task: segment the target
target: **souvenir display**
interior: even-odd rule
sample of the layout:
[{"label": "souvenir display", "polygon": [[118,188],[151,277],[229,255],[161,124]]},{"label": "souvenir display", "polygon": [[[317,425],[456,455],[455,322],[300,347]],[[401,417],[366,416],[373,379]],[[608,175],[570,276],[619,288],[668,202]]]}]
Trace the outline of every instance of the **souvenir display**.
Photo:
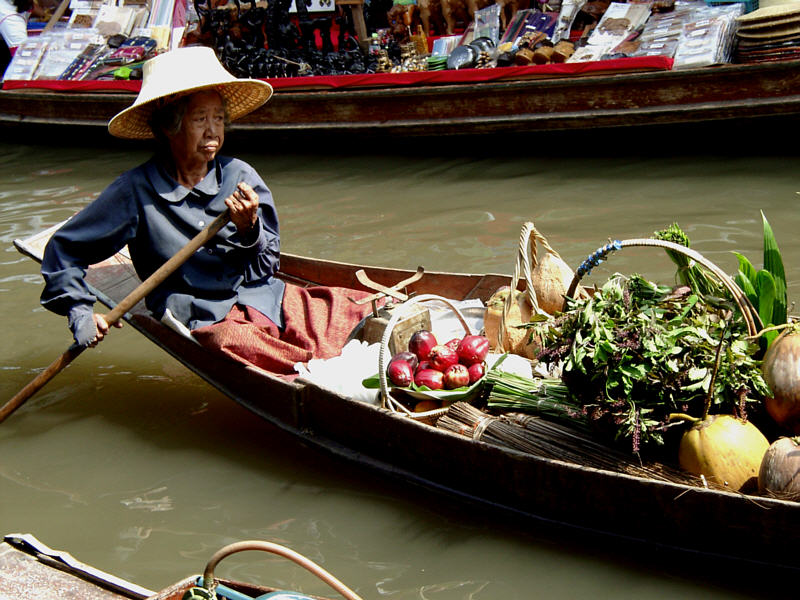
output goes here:
[{"label": "souvenir display", "polygon": [[47,41],[44,35],[30,40],[19,47],[7,69],[4,77],[8,79],[21,80],[23,81],[32,80],[47,47]]},{"label": "souvenir display", "polygon": [[102,41],[93,29],[86,30],[67,30],[63,35],[53,34],[48,37],[47,47],[33,79],[59,79],[62,73],[69,68],[75,59],[85,51],[90,44],[95,44]]},{"label": "souvenir display", "polygon": [[463,68],[468,68],[473,67],[478,56],[478,53],[475,48],[469,45],[458,46],[453,52],[451,52],[447,60],[447,68],[457,70]]},{"label": "souvenir display", "polygon": [[651,15],[651,8],[649,4],[630,4],[614,2],[609,5],[592,31],[585,46],[577,50],[566,62],[581,62],[589,60],[600,60],[613,54],[615,48],[637,33]]},{"label": "souvenir display", "polygon": [[474,38],[487,38],[492,41],[493,45],[497,44],[500,38],[500,6],[495,3],[474,12]]},{"label": "souvenir display", "polygon": [[556,43],[562,39],[569,38],[573,22],[582,4],[581,0],[564,0],[562,3],[557,23],[552,36],[553,43]]},{"label": "souvenir display", "polygon": [[637,39],[629,41],[622,47],[618,46],[614,50],[615,54],[619,54],[627,56],[662,56],[673,57],[675,53],[684,24],[690,20],[692,8],[684,7],[667,12],[653,14],[647,21],[641,34]]},{"label": "souvenir display", "polygon": [[[356,33],[358,21],[363,27],[364,17],[352,12],[351,6],[313,1],[311,6],[291,0],[222,2],[211,0],[70,0],[68,16],[55,28],[19,49],[4,78],[80,80],[139,77],[141,62],[154,55],[187,44],[213,47],[224,66],[237,77],[268,78],[517,66],[596,61],[614,58],[658,56],[673,58],[675,69],[718,64],[735,60],[743,63],[800,57],[800,12],[796,2],[750,11],[750,1],[663,0],[620,2],[605,0],[566,0],[532,6],[524,2],[473,0],[396,0],[384,14],[372,12],[368,19],[374,28],[365,39]],[[466,16],[454,17],[460,5]],[[376,1],[370,11],[382,10]],[[451,20],[443,26],[445,13]]]},{"label": "souvenir display", "polygon": [[695,13],[697,20],[687,23],[683,27],[674,58],[673,69],[702,67],[729,62],[735,37],[736,23],[736,18],[742,14],[743,6],[740,2],[728,5],[704,10],[699,8]]},{"label": "souvenir display", "polygon": [[499,46],[508,43],[514,45],[527,34],[541,33],[554,42],[554,34],[558,20],[558,13],[552,12],[542,12],[536,9],[526,9],[517,13],[507,29],[505,31],[500,41]]}]

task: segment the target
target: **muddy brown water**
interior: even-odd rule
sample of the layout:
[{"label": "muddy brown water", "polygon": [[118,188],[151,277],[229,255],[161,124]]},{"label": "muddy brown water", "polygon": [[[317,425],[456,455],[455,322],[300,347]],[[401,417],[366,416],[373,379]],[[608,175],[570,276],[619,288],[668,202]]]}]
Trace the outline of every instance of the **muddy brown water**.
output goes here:
[{"label": "muddy brown water", "polygon": [[[317,561],[366,598],[450,600],[561,598],[746,598],[789,585],[790,575],[767,568],[733,566],[724,561],[639,548],[549,526],[521,528],[514,518],[420,490],[330,458],[269,427],[201,380],[128,326],[82,356],[0,427],[0,533],[26,532],[97,567],[154,589],[198,571],[218,547],[247,538],[281,542]],[[436,152],[385,152],[373,142],[344,153],[319,145],[282,153],[272,146],[232,145],[228,146],[258,169],[276,196],[285,251],[332,259],[431,270],[511,272],[521,225],[530,219],[573,267],[609,238],[646,237],[676,220],[690,236],[694,248],[728,272],[736,272],[735,250],[761,264],[761,210],[772,223],[786,264],[790,301],[800,293],[799,158],[790,151],[755,156],[734,148],[648,153],[635,146],[609,157],[602,140],[552,153],[541,148],[520,152],[484,144],[472,147],[442,140]],[[148,158],[148,149],[109,142],[102,145],[33,145],[0,143],[0,294],[2,326],[0,397],[5,402],[71,342],[64,320],[38,307],[41,280],[36,264],[13,249],[12,242],[59,222],[90,202],[118,173]],[[326,587],[286,562],[248,553],[223,562],[219,574],[327,595]],[[591,275],[599,283],[615,271],[642,273],[655,280],[671,283],[675,269],[660,249],[629,249],[615,255]]]}]

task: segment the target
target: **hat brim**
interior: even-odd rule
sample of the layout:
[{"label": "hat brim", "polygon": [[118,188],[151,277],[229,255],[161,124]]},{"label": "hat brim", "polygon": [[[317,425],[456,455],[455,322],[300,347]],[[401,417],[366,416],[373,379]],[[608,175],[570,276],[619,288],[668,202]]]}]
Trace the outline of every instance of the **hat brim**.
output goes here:
[{"label": "hat brim", "polygon": [[749,13],[737,17],[736,21],[742,24],[747,24],[786,18],[792,16],[800,16],[800,2],[796,1],[792,1],[771,6],[766,6],[755,10]]},{"label": "hat brim", "polygon": [[269,100],[273,92],[272,86],[268,82],[254,79],[239,79],[230,81],[203,85],[183,90],[178,94],[170,93],[156,96],[141,103],[135,103],[112,118],[108,125],[108,129],[112,136],[127,139],[149,139],[154,137],[149,121],[158,100],[172,96],[183,96],[204,90],[212,89],[218,92],[224,99],[229,120],[234,121],[256,110]]}]

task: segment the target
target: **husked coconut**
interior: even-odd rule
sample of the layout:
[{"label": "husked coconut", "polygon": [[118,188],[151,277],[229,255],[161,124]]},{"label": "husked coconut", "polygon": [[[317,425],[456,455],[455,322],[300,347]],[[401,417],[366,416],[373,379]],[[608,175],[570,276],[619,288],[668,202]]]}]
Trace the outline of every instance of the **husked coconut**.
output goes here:
[{"label": "husked coconut", "polygon": [[551,315],[562,310],[565,298],[575,274],[573,270],[543,238],[538,238],[544,249],[544,256],[540,258],[534,258],[535,266],[531,271],[532,281],[539,308]]},{"label": "husked coconut", "polygon": [[797,501],[800,497],[800,437],[781,437],[772,443],[763,457],[758,476],[758,490],[760,494],[787,500]]}]

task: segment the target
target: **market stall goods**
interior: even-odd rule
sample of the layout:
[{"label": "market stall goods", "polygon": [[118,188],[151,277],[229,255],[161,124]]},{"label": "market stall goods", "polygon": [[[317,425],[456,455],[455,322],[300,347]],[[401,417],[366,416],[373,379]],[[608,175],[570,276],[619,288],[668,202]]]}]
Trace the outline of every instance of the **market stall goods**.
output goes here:
[{"label": "market stall goods", "polygon": [[59,80],[138,79],[143,60],[186,44],[213,47],[223,65],[237,77],[276,78],[414,71],[433,69],[497,68],[512,65],[575,63],[624,57],[659,56],[674,60],[674,69],[731,63],[736,34],[745,42],[755,39],[782,43],[793,38],[796,23],[783,13],[773,17],[761,16],[737,23],[746,16],[744,2],[706,4],[699,0],[684,0],[673,3],[668,11],[648,3],[602,2],[562,2],[535,8],[514,4],[512,17],[507,17],[507,4],[466,2],[464,24],[456,33],[451,10],[459,3],[443,2],[440,6],[447,22],[446,31],[431,36],[430,3],[422,7],[428,22],[423,27],[415,4],[396,3],[383,15],[373,15],[372,22],[385,25],[367,32],[359,2],[342,2],[333,7],[294,5],[290,2],[217,4],[176,0],[158,0],[152,6],[133,0],[119,6],[105,1],[72,0],[70,18],[64,26],[30,38],[8,69],[7,80]]}]

